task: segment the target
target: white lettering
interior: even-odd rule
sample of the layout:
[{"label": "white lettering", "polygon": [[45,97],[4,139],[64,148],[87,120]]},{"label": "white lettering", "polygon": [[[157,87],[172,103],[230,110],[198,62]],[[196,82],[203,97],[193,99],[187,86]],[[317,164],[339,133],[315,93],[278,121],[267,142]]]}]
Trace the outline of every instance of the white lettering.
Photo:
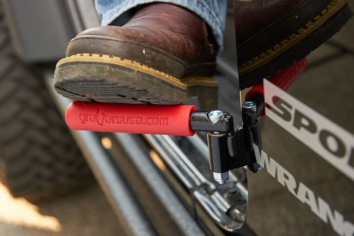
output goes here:
[{"label": "white lettering", "polygon": [[353,236],[354,234],[354,225],[351,223],[347,221],[343,223],[342,226],[342,230],[344,235],[347,236]]},{"label": "white lettering", "polygon": [[[260,164],[264,169],[266,165],[266,168],[269,174],[275,178],[276,170],[277,163],[271,158],[269,159],[267,154],[266,154],[262,149],[260,154],[258,151],[255,151],[256,158],[259,165]],[[254,150],[258,150],[258,146],[254,145]]]},{"label": "white lettering", "polygon": [[314,192],[305,185],[300,182],[298,186],[297,193],[295,191],[297,184],[296,180],[292,174],[280,165],[263,151],[256,151],[260,148],[254,144],[254,148],[257,161],[263,168],[266,168],[268,173],[275,178],[275,174],[277,173],[277,179],[280,184],[287,187],[287,189],[303,203],[306,203],[311,209],[320,219],[326,223],[330,222],[334,231],[338,233],[339,235],[352,236],[354,235],[354,226],[351,222],[345,221],[343,216],[338,211],[334,210],[334,214],[329,205],[320,197],[316,198]]},{"label": "white lettering", "polygon": [[288,187],[289,192],[296,196],[295,190],[296,188],[296,182],[294,177],[285,169],[277,163],[277,172],[278,182],[284,186],[286,185],[287,189]]},{"label": "white lettering", "polygon": [[[352,180],[354,181],[354,167],[350,165],[351,151],[354,146],[354,135],[339,126],[288,94],[267,80],[264,80],[265,102],[268,105],[265,109],[267,116],[279,125],[322,157],[340,171]],[[280,104],[276,105],[276,101],[280,101]],[[272,109],[268,109],[269,105]]]},{"label": "white lettering", "polygon": [[344,221],[343,217],[339,212],[335,210],[333,216],[333,213],[330,207],[324,200],[319,197],[318,200],[318,213],[314,212],[325,222],[328,223],[328,218],[333,228],[338,234],[342,235],[343,233],[343,227],[342,229],[343,221]]},{"label": "white lettering", "polygon": [[300,182],[296,197],[303,203],[305,203],[309,205],[314,213],[318,214],[317,202],[316,201],[315,194],[306,186],[302,183]]}]

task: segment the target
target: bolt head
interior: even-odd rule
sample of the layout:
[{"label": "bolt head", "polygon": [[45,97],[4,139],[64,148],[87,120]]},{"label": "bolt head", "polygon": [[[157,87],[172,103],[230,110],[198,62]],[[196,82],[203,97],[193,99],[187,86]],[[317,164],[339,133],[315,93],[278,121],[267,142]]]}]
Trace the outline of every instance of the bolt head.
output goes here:
[{"label": "bolt head", "polygon": [[220,184],[224,184],[229,178],[229,172],[218,173],[214,172],[213,173],[213,177],[216,182]]},{"label": "bolt head", "polygon": [[243,109],[251,110],[255,112],[256,112],[257,108],[255,103],[252,101],[248,101],[246,102],[242,105]]},{"label": "bolt head", "polygon": [[209,112],[208,115],[209,120],[214,124],[215,124],[220,120],[224,113],[222,111],[218,110],[216,110]]},{"label": "bolt head", "polygon": [[262,166],[261,166],[257,163],[253,163],[248,165],[249,170],[250,170],[254,173],[258,173],[263,169]]}]

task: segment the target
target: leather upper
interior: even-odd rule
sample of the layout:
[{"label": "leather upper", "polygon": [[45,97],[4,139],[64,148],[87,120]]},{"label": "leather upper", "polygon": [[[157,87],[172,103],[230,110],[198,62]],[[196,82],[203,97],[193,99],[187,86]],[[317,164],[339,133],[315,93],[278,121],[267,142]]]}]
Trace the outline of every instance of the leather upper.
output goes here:
[{"label": "leather upper", "polygon": [[[208,41],[208,31],[205,23],[199,16],[186,9],[173,4],[155,3],[156,4],[145,5],[140,9],[137,12],[128,23],[121,27],[115,26],[103,26],[86,30],[79,34],[72,42],[89,38],[93,38],[104,41],[121,41],[133,44],[136,42],[150,46],[168,53],[184,61],[188,64],[192,64],[204,62],[214,62],[216,57],[216,51],[214,45]],[[67,51],[67,57],[78,52],[83,53],[96,53],[91,50],[90,45],[82,45],[79,50],[77,44],[71,48],[70,44]],[[100,46],[101,54],[115,55],[115,48],[107,46],[106,50]]]},{"label": "leather upper", "polygon": [[333,1],[331,0],[248,0],[234,0],[235,23],[236,29],[237,41],[238,45],[241,45],[253,37],[265,30],[273,24],[286,19],[291,15],[297,12],[301,12],[302,15],[307,15],[307,19],[303,20],[298,18],[298,22],[294,18],[293,24],[289,25],[290,24],[284,25],[281,29],[279,26],[279,31],[285,31],[289,30],[296,31],[309,20],[318,14]]},{"label": "leather upper", "polygon": [[301,28],[305,28],[307,23],[312,20],[322,12],[333,0],[259,0],[247,1],[235,0],[234,3],[236,35],[237,43],[238,63],[241,64],[246,63],[254,58],[258,58],[261,54],[272,50],[275,45],[279,45],[284,41],[289,40],[290,36],[297,33]]}]

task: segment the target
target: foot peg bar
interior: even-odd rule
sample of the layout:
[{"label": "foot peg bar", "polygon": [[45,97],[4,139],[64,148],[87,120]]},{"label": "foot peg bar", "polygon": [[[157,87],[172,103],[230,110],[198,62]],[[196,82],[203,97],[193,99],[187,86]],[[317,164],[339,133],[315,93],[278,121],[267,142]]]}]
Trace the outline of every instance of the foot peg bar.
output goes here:
[{"label": "foot peg bar", "polygon": [[140,105],[113,104],[84,102],[73,102],[68,107],[66,113],[66,121],[69,127],[74,130],[82,130],[102,132],[115,132],[126,133],[149,134],[160,134],[184,136],[193,136],[195,132],[189,128],[191,112],[196,110],[195,106],[184,105],[174,106]]},{"label": "foot peg bar", "polygon": [[[192,136],[198,131],[203,132],[207,132],[210,167],[213,172],[214,178],[218,183],[222,184],[226,182],[228,178],[228,171],[239,167],[248,166],[252,172],[257,173],[262,169],[256,160],[254,148],[255,143],[260,149],[262,145],[258,120],[259,116],[264,115],[264,92],[263,85],[261,84],[252,88],[246,96],[246,101],[242,107],[242,123],[235,127],[233,122],[233,118],[229,113],[217,110],[208,112],[197,111],[195,106],[185,105],[168,106],[112,104],[83,102],[74,102],[68,106],[66,113],[66,121],[69,127],[74,130],[82,130],[102,132],[111,132],[188,136]],[[269,80],[284,90],[288,89],[290,86],[306,67],[306,59],[303,59],[290,68],[284,70]]]},{"label": "foot peg bar", "polygon": [[213,171],[215,180],[220,183],[224,183],[228,178],[228,171],[232,169],[248,165],[252,171],[257,172],[261,169],[259,166],[254,167],[256,163],[253,147],[253,142],[260,139],[260,135],[257,118],[263,110],[263,99],[246,102],[243,107],[243,126],[241,125],[235,129],[232,116],[228,113],[217,110],[209,112],[197,111],[195,106],[184,105],[172,106],[140,105],[108,104],[84,102],[74,102],[69,105],[66,112],[66,121],[69,127],[74,130],[82,130],[102,132],[113,132],[147,134],[175,135],[182,136],[193,136],[197,131],[204,132],[208,132],[208,141],[211,171]]}]

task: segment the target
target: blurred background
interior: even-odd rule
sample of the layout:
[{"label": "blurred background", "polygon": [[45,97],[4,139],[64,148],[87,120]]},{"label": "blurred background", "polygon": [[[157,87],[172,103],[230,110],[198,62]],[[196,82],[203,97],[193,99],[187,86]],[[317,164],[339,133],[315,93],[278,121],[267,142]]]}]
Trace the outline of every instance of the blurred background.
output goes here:
[{"label": "blurred background", "polygon": [[[118,143],[128,136],[120,136],[100,135],[94,138],[81,133],[70,134],[61,116],[67,102],[53,96],[51,80],[56,61],[64,56],[68,41],[80,31],[99,25],[92,1],[82,0],[70,1],[24,0],[0,0],[0,220],[0,235],[14,236],[25,235],[129,235],[133,228],[120,212],[127,209],[117,203],[126,186],[109,183],[127,182],[134,199],[133,207],[137,206],[142,215],[132,215],[138,219],[150,218],[148,222],[158,234],[172,235],[171,232],[188,235],[205,233],[211,235],[224,235],[225,231],[220,230],[202,207],[198,199],[192,196],[192,192],[203,187],[205,183],[193,187],[192,191],[174,172],[161,151],[153,151],[156,147],[151,137],[138,138],[137,142],[147,152],[134,154],[154,165],[153,170],[159,173],[154,178],[159,185],[153,186],[143,181],[150,180],[139,167],[133,167],[134,159],[129,157],[127,164],[124,158],[130,151],[118,147]],[[354,20],[353,17],[342,30],[308,57],[309,66],[291,88],[289,93],[350,132],[354,133],[352,118],[354,110],[353,80],[354,68]],[[240,225],[245,221],[245,214],[230,215],[230,208],[238,207],[235,212],[247,210],[247,202],[239,185],[249,188],[249,203],[247,224],[252,230],[241,233],[247,235],[257,234],[270,235],[311,235],[315,233],[332,236],[334,232],[329,224],[325,224],[304,205],[299,202],[265,171],[256,176],[241,172],[234,175],[239,177],[232,187],[234,205],[222,212]],[[298,141],[267,118],[262,123],[262,132],[265,149],[272,157],[281,156],[277,161],[289,169],[301,165],[305,166],[292,171],[306,184],[343,214],[347,220],[354,222],[352,199],[354,191],[352,182],[344,178]],[[225,41],[225,51],[220,55],[217,78],[220,83],[219,108],[233,112],[236,120],[240,120],[239,107],[238,84],[235,80],[236,50],[234,33],[232,1],[229,1],[228,18]],[[168,140],[190,151],[181,150],[201,169],[209,171],[207,161],[200,162],[193,158],[199,155],[190,145],[188,139],[176,139]],[[105,160],[98,158],[103,155],[111,156],[108,165],[118,169],[117,173],[104,166]],[[182,208],[187,210],[174,218],[167,215]],[[154,202],[163,199],[174,199],[165,204]],[[319,170],[327,176],[308,174]],[[205,154],[205,145],[195,149]],[[354,0],[348,0],[349,5],[354,9]],[[309,157],[314,157],[313,164],[307,162]],[[158,177],[166,184],[166,192]],[[183,222],[177,221],[178,216],[184,218]],[[202,230],[196,230],[194,225],[198,225]],[[174,205],[174,210],[165,205]],[[155,192],[160,190],[164,195]]]}]

